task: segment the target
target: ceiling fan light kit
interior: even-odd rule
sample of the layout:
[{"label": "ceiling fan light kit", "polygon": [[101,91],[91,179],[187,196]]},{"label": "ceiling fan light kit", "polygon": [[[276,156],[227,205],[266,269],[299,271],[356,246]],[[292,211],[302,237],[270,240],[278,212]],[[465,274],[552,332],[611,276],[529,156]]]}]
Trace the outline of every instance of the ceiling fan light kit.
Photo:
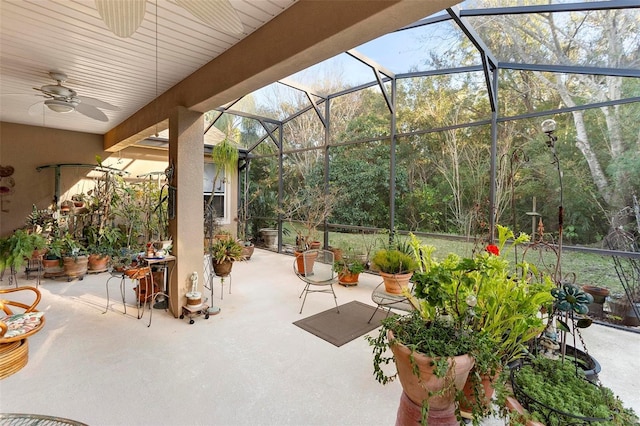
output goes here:
[{"label": "ceiling fan light kit", "polygon": [[34,87],[34,90],[41,92],[37,95],[46,99],[30,106],[28,112],[31,115],[35,115],[42,111],[41,107],[43,104],[53,112],[65,114],[73,112],[77,112],[92,119],[104,122],[109,122],[109,117],[99,109],[116,111],[120,110],[120,108],[95,98],[84,96],[79,96],[76,91],[63,85],[67,79],[66,74],[58,71],[49,71],[50,77],[56,80],[57,84],[53,85],[45,85],[41,87]]},{"label": "ceiling fan light kit", "polygon": [[44,101],[44,104],[50,109],[55,112],[60,113],[69,113],[74,111],[78,103],[77,102],[69,101],[54,99],[49,99]]}]

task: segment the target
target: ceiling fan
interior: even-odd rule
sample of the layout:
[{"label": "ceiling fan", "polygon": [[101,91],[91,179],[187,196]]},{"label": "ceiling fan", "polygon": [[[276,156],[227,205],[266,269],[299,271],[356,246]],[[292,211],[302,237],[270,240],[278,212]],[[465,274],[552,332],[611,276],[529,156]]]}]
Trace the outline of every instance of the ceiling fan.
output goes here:
[{"label": "ceiling fan", "polygon": [[[143,21],[146,10],[146,0],[95,0],[97,11],[109,30],[119,37],[126,38],[132,36],[137,30]],[[224,32],[232,34],[241,34],[244,28],[236,11],[229,0],[172,0],[173,3],[183,8],[205,24]]]},{"label": "ceiling fan", "polygon": [[62,85],[67,79],[67,75],[61,72],[51,71],[48,75],[58,83],[54,85],[45,85],[39,88],[34,87],[34,89],[42,93],[37,96],[42,96],[46,98],[44,101],[40,101],[30,106],[28,111],[30,115],[35,115],[39,113],[42,104],[57,113],[68,113],[76,111],[90,118],[104,122],[108,122],[108,117],[99,108],[108,110],[117,111],[121,109],[108,103],[94,98],[83,96],[79,96],[75,90]]}]

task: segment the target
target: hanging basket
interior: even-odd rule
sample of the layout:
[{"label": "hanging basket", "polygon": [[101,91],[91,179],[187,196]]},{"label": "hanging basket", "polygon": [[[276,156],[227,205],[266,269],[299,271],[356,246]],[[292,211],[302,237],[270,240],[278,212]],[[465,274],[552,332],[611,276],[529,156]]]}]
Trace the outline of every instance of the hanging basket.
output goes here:
[{"label": "hanging basket", "polygon": [[[549,406],[529,395],[518,385],[516,380],[518,373],[523,365],[519,364],[511,367],[510,374],[510,380],[514,395],[517,401],[529,412],[536,412],[544,417],[544,424],[551,425],[565,426],[572,425],[585,425],[593,423],[608,422],[612,418],[581,417],[554,408]],[[598,386],[589,381],[585,380],[585,386]]]}]

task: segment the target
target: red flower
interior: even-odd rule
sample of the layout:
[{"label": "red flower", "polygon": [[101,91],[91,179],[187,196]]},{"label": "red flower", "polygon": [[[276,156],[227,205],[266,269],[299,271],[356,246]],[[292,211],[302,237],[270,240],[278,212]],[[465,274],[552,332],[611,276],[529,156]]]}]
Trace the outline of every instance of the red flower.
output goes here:
[{"label": "red flower", "polygon": [[498,256],[500,255],[499,250],[499,249],[496,245],[490,244],[485,247],[486,251],[494,255]]}]

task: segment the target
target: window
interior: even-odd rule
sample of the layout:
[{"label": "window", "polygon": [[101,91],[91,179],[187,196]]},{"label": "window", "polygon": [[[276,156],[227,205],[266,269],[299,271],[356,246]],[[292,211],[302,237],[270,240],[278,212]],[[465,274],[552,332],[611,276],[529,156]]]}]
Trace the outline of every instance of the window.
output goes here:
[{"label": "window", "polygon": [[229,218],[229,203],[226,194],[226,176],[218,176],[214,187],[214,180],[216,177],[216,165],[209,163],[205,163],[204,168],[204,176],[203,189],[205,206],[207,206],[212,195],[213,197],[212,205],[215,210],[216,217],[220,219],[220,223],[230,223]]}]

